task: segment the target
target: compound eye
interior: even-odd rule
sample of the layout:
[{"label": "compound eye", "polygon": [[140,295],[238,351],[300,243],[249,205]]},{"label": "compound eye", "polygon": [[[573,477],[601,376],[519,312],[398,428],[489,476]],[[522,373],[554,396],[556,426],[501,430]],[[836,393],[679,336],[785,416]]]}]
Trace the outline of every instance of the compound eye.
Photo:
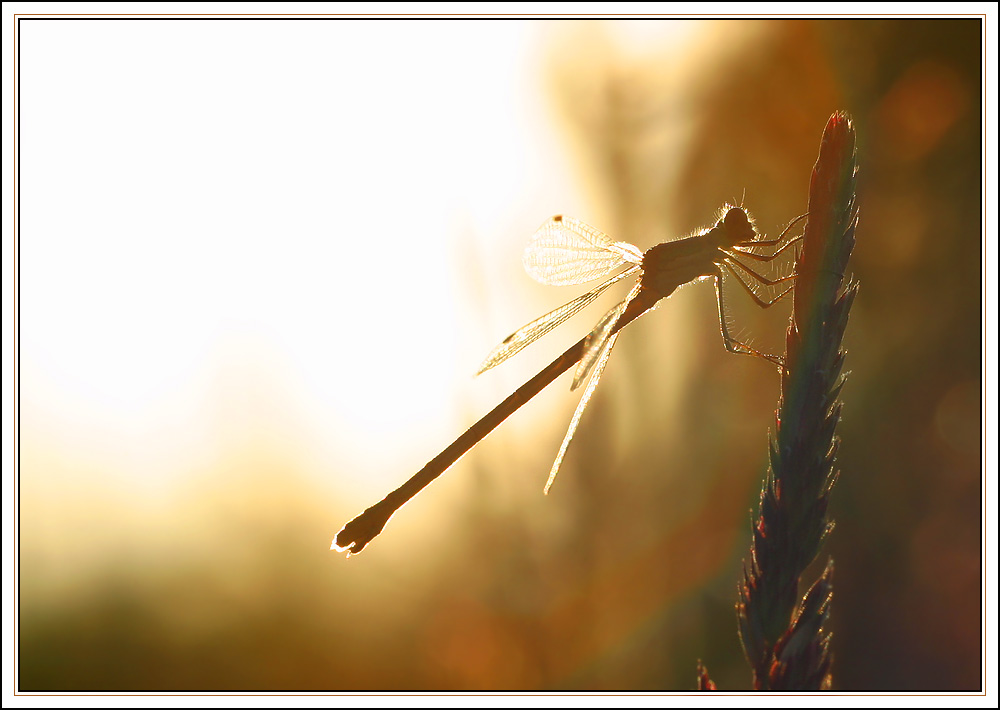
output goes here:
[{"label": "compound eye", "polygon": [[731,208],[725,216],[724,221],[727,228],[743,230],[750,226],[749,219],[745,211],[741,208]]}]

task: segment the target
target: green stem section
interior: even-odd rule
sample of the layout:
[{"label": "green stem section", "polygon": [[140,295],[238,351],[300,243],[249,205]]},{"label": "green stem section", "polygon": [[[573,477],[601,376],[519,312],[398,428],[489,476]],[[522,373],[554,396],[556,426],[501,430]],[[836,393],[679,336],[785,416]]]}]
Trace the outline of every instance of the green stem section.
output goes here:
[{"label": "green stem section", "polygon": [[804,569],[815,559],[834,524],[826,517],[830,493],[835,479],[834,462],[838,441],[834,433],[842,411],[838,397],[844,382],[842,341],[857,283],[842,284],[853,245],[857,218],[855,195],[855,131],[848,116],[837,112],[827,124],[810,184],[809,216],[796,269],[793,314],[786,335],[786,349],[775,433],[770,442],[770,467],[762,488],[759,515],[754,526],[750,560],[740,584],[738,610],[740,638],[754,674],[754,687],[763,690],[818,690],[831,686],[829,638],[823,628],[832,595],[832,563],[801,602],[799,588]]}]

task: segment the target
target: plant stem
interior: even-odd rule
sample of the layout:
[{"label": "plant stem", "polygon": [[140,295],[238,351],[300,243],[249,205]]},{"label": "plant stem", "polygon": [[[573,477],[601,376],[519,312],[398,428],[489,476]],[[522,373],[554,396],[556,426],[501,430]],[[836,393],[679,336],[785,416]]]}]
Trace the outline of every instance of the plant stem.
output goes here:
[{"label": "plant stem", "polygon": [[853,245],[857,218],[855,194],[855,131],[847,114],[837,112],[828,120],[810,182],[809,213],[802,250],[797,260],[793,311],[786,335],[786,350],[775,432],[769,443],[770,466],[762,487],[759,515],[754,526],[749,565],[745,563],[737,607],[740,637],[753,674],[756,690],[817,690],[831,687],[829,635],[824,629],[832,595],[832,562],[799,602],[800,577],[815,558],[834,524],[827,517],[829,496],[837,475],[833,468],[838,442],[835,433],[842,404],[837,400],[846,376],[841,374],[844,361],[841,345],[851,305],[858,290],[857,282],[842,284]]}]

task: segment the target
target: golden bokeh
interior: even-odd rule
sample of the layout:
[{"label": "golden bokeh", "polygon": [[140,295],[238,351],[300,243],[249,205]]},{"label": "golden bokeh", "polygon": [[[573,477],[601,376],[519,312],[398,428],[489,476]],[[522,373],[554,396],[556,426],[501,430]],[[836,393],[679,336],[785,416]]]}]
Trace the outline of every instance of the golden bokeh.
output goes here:
[{"label": "golden bokeh", "polygon": [[[395,487],[592,326],[625,291],[617,291],[494,371],[472,378],[483,357],[510,331],[584,291],[536,285],[522,271],[520,253],[535,228],[555,213],[570,214],[642,249],[712,224],[725,203],[744,203],[760,231],[773,236],[805,209],[809,176],[828,115],[847,109],[859,133],[859,224],[853,269],[862,287],[850,319],[839,481],[832,497],[834,687],[844,690],[972,690],[980,687],[982,490],[981,25],[977,20],[832,20],[26,22],[21,25],[20,440],[20,690],[46,690],[692,690],[699,658],[722,690],[747,689],[752,681],[738,641],[734,608],[779,388],[774,366],[724,351],[710,285],[687,286],[625,330],[549,496],[541,488],[577,400],[564,375],[401,510],[363,554],[346,559],[327,548],[342,525]],[[733,290],[734,328],[767,351],[780,351],[789,308],[761,310]]]}]

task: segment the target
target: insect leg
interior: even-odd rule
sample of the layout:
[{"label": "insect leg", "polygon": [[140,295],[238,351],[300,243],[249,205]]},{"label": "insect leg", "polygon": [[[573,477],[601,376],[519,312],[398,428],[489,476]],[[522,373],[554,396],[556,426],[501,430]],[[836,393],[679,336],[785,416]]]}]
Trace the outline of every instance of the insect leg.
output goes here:
[{"label": "insect leg", "polygon": [[[770,261],[774,259],[792,245],[802,239],[802,236],[796,237],[783,244],[786,235],[793,226],[807,216],[807,212],[791,221],[788,225],[777,238],[769,240],[761,240],[757,241],[751,240],[735,245],[735,250],[740,253],[760,261]],[[773,253],[769,255],[762,255],[748,250],[755,247],[770,246],[776,246],[783,245]]]},{"label": "insect leg", "polygon": [[793,219],[779,235],[777,238],[770,240],[751,241],[740,245],[743,246],[773,246],[779,244],[783,241],[785,236],[792,227],[803,219],[808,216],[808,212]]},{"label": "insect leg", "polygon": [[726,349],[731,353],[751,355],[767,360],[783,368],[783,359],[778,356],[763,353],[748,345],[733,338],[729,331],[726,318],[722,283],[723,273],[720,268],[714,277],[717,299],[719,310],[720,327]]},{"label": "insect leg", "polygon": [[745,249],[757,246],[761,246],[764,243],[756,242],[744,242],[732,248],[734,252],[758,261],[767,262],[773,261],[787,249],[800,241],[803,237],[799,236],[791,240],[771,254],[769,255],[762,255]]},{"label": "insect leg", "polygon": [[771,279],[764,276],[740,261],[733,254],[727,253],[728,258],[721,262],[731,269],[733,265],[740,267],[740,269],[762,285],[768,286],[772,286],[792,280],[797,276],[793,274],[775,279]]},{"label": "insect leg", "polygon": [[[752,287],[737,270],[733,269],[731,265],[727,262],[721,263],[737,280],[759,307],[763,308],[767,308],[780,300],[794,288],[790,286],[773,298],[769,300],[765,300],[760,297]],[[793,279],[794,275],[774,281],[771,285]],[[744,265],[738,264],[742,267]]]}]

